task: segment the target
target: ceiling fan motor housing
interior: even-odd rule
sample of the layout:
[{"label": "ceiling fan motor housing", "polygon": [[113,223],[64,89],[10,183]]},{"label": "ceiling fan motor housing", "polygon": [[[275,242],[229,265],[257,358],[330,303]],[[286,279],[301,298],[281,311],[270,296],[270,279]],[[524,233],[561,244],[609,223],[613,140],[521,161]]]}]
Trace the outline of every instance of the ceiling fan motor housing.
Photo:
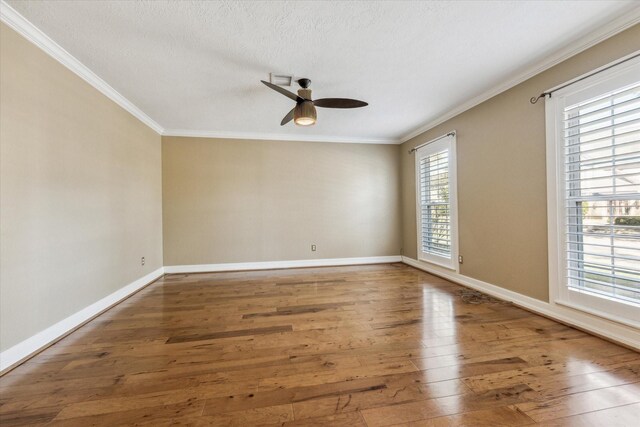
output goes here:
[{"label": "ceiling fan motor housing", "polygon": [[298,89],[298,96],[299,96],[304,99],[307,100],[311,101],[312,99],[311,95],[312,91],[311,89]]}]

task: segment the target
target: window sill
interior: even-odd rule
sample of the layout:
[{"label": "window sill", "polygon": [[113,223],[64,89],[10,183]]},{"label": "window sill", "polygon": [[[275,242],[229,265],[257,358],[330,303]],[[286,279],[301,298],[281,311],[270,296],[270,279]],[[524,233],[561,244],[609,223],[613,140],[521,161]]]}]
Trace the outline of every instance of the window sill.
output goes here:
[{"label": "window sill", "polygon": [[635,322],[632,320],[613,315],[593,308],[584,306],[574,302],[559,300],[557,300],[553,303],[559,305],[583,312],[600,318],[618,323],[623,325],[628,326],[635,328],[640,329],[640,322]]},{"label": "window sill", "polygon": [[428,259],[420,256],[418,258],[419,261],[434,265],[434,266],[441,267],[454,272],[459,272],[457,267],[452,265],[452,261],[444,259],[441,261],[437,259],[429,258]]}]

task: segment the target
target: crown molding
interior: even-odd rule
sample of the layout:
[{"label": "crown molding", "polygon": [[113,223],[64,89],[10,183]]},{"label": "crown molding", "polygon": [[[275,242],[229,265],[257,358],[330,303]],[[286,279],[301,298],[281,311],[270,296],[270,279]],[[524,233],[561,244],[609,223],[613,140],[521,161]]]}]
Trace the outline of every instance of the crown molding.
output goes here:
[{"label": "crown molding", "polygon": [[261,133],[253,133],[214,131],[202,131],[171,129],[167,130],[131,102],[44,33],[4,1],[0,0],[0,20],[6,24],[32,43],[73,72],[160,135],[171,136],[213,138],[295,141],[343,143],[387,144],[400,144],[398,139],[376,139],[352,137],[300,135]]},{"label": "crown molding", "polygon": [[640,7],[616,19],[594,31],[587,37],[563,49],[510,80],[492,88],[460,105],[399,138],[387,138],[377,139],[353,137],[259,133],[253,133],[218,131],[202,131],[175,129],[165,129],[83,64],[31,23],[3,0],[0,0],[0,20],[76,74],[159,134],[166,136],[238,139],[349,143],[382,144],[401,144],[462,113],[589,48],[640,22]]},{"label": "crown molding", "polygon": [[595,30],[585,37],[550,56],[543,61],[536,64],[515,77],[501,84],[490,89],[408,133],[399,139],[399,143],[403,143],[462,113],[519,84],[609,38],[640,22],[640,6],[632,11]]},{"label": "crown molding", "polygon": [[4,1],[4,0],[0,0],[0,20],[6,24],[36,46],[80,77],[99,91],[159,134],[163,133],[163,127],[161,126],[82,63],[54,41]]},{"label": "crown molding", "polygon": [[231,139],[258,140],[285,141],[314,142],[345,143],[374,144],[391,144],[396,145],[402,142],[397,139],[377,139],[353,137],[325,136],[314,135],[292,134],[253,133],[218,131],[198,131],[179,129],[165,129],[162,135],[166,136],[208,138]]}]

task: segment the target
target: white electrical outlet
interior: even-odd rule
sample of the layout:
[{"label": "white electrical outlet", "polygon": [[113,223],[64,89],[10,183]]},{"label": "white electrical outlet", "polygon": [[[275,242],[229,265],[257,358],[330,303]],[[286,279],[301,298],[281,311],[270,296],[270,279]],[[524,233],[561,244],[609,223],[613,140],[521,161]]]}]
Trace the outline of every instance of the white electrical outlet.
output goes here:
[{"label": "white electrical outlet", "polygon": [[460,255],[458,257],[458,262],[461,264],[463,264],[463,257],[464,256]]},{"label": "white electrical outlet", "polygon": [[141,257],[141,265],[144,266],[145,264],[145,257]]},{"label": "white electrical outlet", "polygon": [[311,246],[311,251],[316,251],[316,246],[317,245],[313,244]]}]

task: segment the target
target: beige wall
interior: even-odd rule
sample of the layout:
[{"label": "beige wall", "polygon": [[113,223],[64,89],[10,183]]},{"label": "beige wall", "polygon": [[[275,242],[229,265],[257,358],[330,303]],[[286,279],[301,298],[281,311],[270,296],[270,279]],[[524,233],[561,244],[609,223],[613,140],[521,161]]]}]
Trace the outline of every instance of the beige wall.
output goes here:
[{"label": "beige wall", "polygon": [[461,274],[542,300],[548,301],[546,202],[545,130],[544,99],[534,106],[529,103],[529,99],[545,90],[640,49],[640,24],[621,33],[414,138],[403,144],[401,149],[403,217],[403,239],[405,255],[416,258],[416,234],[414,156],[406,153],[409,148],[453,130],[457,130],[459,229],[460,254],[464,256],[464,263],[460,267]]},{"label": "beige wall", "polygon": [[[466,258],[460,273],[542,300],[547,300],[547,265],[544,103],[529,105],[529,97],[640,48],[640,26],[636,26],[434,128],[400,146],[166,137],[162,138],[46,54],[1,23],[0,32],[0,352],[163,265],[173,265],[398,255],[403,246],[405,255],[416,258],[414,158],[407,149],[454,129],[458,132],[458,177],[460,253]],[[311,253],[310,244],[317,244],[318,251]],[[141,256],[146,257],[146,266],[139,265]]]},{"label": "beige wall", "polygon": [[[398,255],[401,247],[399,145],[346,144],[280,141],[261,141],[163,137],[163,186],[164,264],[172,265],[291,260],[302,259]],[[317,252],[311,252],[310,244],[317,244]]]},{"label": "beige wall", "polygon": [[[162,266],[161,185],[161,142],[157,134],[35,46],[4,25],[0,24],[0,340],[0,350],[4,350],[82,309],[135,280]],[[139,259],[146,256],[146,265],[142,267]]]}]

